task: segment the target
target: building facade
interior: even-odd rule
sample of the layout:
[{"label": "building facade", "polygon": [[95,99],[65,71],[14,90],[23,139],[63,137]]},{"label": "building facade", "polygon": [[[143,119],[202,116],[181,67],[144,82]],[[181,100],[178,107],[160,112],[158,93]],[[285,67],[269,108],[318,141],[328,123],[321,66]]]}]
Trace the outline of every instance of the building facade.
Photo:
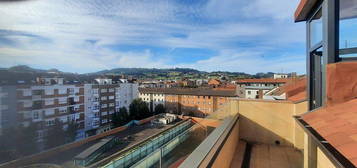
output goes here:
[{"label": "building facade", "polygon": [[119,109],[123,107],[129,110],[129,106],[132,101],[138,97],[138,84],[134,83],[125,83],[113,81],[105,78],[106,79],[96,79],[97,84],[84,84],[85,95],[86,123],[86,128],[87,136],[93,135],[107,131],[111,129],[112,114],[119,111]]},{"label": "building facade", "polygon": [[281,74],[274,74],[273,77],[275,79],[288,78],[288,74],[283,74],[279,73]]},{"label": "building facade", "polygon": [[139,92],[140,92],[139,96],[143,101],[147,102],[149,106],[153,106],[154,107],[158,104],[163,104],[165,107],[167,112],[170,113],[189,115],[200,117],[204,117],[214,112],[225,104],[231,98],[237,97],[236,90],[216,90],[207,88],[205,89],[177,89],[167,88],[165,89],[140,89]]},{"label": "building facade", "polygon": [[77,84],[63,84],[63,78],[42,78],[37,80],[37,84],[21,85],[1,86],[0,93],[1,97],[0,104],[1,108],[0,115],[0,124],[2,129],[13,128],[21,126],[27,127],[31,124],[35,124],[37,129],[37,134],[36,139],[39,144],[40,148],[42,148],[49,128],[54,125],[56,120],[60,121],[64,124],[62,129],[66,130],[69,123],[74,122],[78,126],[75,139],[80,139],[84,138],[84,89],[83,85]]}]

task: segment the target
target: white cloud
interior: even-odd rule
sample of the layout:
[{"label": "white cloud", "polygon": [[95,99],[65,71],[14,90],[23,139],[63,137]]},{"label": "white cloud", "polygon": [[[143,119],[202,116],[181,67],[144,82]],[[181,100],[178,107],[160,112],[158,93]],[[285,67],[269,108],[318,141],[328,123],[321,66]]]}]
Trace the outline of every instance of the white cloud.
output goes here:
[{"label": "white cloud", "polygon": [[205,60],[201,60],[190,64],[183,64],[179,67],[186,67],[197,68],[201,70],[210,71],[218,71],[223,69],[228,71],[237,72],[257,73],[258,72],[292,72],[305,73],[305,64],[304,55],[277,55],[274,59],[264,58],[264,52],[240,51],[240,52],[228,50],[223,50],[222,52],[215,56]]},{"label": "white cloud", "polygon": [[283,20],[287,20],[291,21],[293,20],[294,12],[299,2],[299,0],[252,0],[251,3],[244,7],[243,8],[246,16],[251,17],[270,17],[274,19]]},{"label": "white cloud", "polygon": [[[119,1],[111,0],[107,1],[97,0],[67,0],[61,1],[53,0],[39,1],[26,1],[19,3],[2,3],[0,7],[0,30],[8,30],[36,35],[36,37],[17,35],[2,36],[13,41],[18,44],[12,47],[8,46],[0,48],[0,66],[8,66],[16,64],[23,64],[52,67],[62,67],[73,71],[88,72],[119,67],[157,67],[188,66],[205,70],[257,71],[267,71],[261,68],[264,63],[259,57],[266,52],[271,52],[280,47],[287,47],[304,43],[304,27],[300,25],[294,25],[289,18],[292,14],[297,0],[284,1],[264,0],[245,1],[241,0],[210,0],[199,5],[181,4],[168,0],[123,0]],[[172,65],[166,60],[151,52],[150,47],[144,51],[134,51],[128,52],[107,49],[108,45],[142,45],[167,48],[198,48],[216,51],[221,54],[204,60],[180,65]],[[277,62],[279,57],[274,57],[276,64],[272,61],[270,67],[284,67]],[[259,65],[252,70],[245,66],[250,64]],[[172,34],[183,34],[183,37],[176,37]],[[240,46],[240,43],[249,43],[249,46]],[[96,40],[94,44],[86,42],[88,40]],[[271,19],[256,19],[264,16]],[[39,42],[38,37],[47,39]]]}]

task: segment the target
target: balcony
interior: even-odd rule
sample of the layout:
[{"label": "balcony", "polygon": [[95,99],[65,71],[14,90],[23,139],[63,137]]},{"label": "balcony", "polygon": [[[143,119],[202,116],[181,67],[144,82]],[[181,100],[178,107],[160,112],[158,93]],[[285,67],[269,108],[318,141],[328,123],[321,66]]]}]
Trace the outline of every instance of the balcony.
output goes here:
[{"label": "balcony", "polygon": [[302,113],[307,109],[307,102],[295,103],[286,101],[238,100],[233,100],[208,118],[224,119],[218,127],[177,167],[181,168],[192,167],[205,167],[230,168],[244,167],[263,168],[267,167],[282,168],[290,167],[293,168],[299,168],[303,167],[303,155],[302,150],[304,146],[304,136],[303,131],[297,125],[292,116]]}]

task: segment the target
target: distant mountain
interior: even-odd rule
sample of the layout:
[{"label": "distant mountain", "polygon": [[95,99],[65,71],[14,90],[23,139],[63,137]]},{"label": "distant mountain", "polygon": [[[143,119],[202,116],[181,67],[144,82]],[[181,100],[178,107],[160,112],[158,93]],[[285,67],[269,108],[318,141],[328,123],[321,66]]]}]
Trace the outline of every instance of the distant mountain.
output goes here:
[{"label": "distant mountain", "polygon": [[85,83],[89,83],[93,81],[97,78],[101,76],[108,75],[128,75],[138,79],[157,80],[178,80],[186,78],[189,79],[207,79],[211,78],[228,79],[234,80],[240,78],[265,78],[272,77],[274,73],[273,72],[263,73],[258,73],[254,75],[249,74],[242,72],[231,72],[223,71],[207,72],[189,68],[174,68],[168,69],[146,68],[117,68],[109,70],[105,70],[92,73],[82,74],[62,72],[57,69],[51,69],[45,70],[32,68],[28,66],[24,65],[20,65],[7,68],[0,68],[0,84],[6,85],[7,84],[15,84],[20,81],[24,81],[26,83],[33,83],[37,77],[54,77],[59,76],[65,78],[65,81],[73,81]]},{"label": "distant mountain", "polygon": [[115,68],[115,69],[99,71],[94,73],[95,74],[103,74],[101,75],[108,74],[115,74],[136,75],[140,75],[154,73],[164,73],[177,72],[186,74],[187,73],[206,73],[208,72],[199,71],[194,69],[186,68],[178,68],[166,69],[148,68]]},{"label": "distant mountain", "polygon": [[6,70],[10,72],[25,73],[48,73],[61,74],[65,72],[62,72],[56,69],[53,69],[45,70],[32,68],[26,65],[17,65],[19,66],[15,66],[8,68],[1,68],[0,70]]}]

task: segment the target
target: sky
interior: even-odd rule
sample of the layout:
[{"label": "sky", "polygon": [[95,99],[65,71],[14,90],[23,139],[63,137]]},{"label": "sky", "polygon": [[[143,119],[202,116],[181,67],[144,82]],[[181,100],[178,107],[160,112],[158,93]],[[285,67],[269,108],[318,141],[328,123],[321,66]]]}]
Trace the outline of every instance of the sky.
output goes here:
[{"label": "sky", "polygon": [[293,15],[299,0],[29,0],[14,2],[0,2],[0,67],[8,67],[16,65],[28,65],[35,68],[47,69],[54,68],[67,72],[85,73],[98,71],[106,69],[139,67],[144,68],[192,68],[205,71],[224,71],[254,73],[261,72],[292,72],[305,73],[305,23],[294,23]]}]

